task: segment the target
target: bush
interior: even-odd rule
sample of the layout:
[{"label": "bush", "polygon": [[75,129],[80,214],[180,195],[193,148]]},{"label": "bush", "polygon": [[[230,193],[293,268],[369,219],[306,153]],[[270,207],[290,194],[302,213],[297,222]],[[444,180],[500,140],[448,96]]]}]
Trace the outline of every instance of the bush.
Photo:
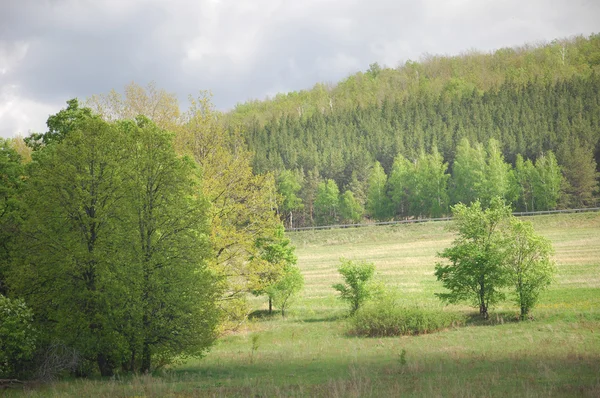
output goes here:
[{"label": "bush", "polygon": [[455,313],[446,312],[440,309],[402,306],[396,300],[386,297],[386,298],[367,304],[358,310],[350,321],[350,333],[355,335],[369,337],[379,337],[405,335],[414,335],[430,333],[454,326],[464,325],[465,317]]},{"label": "bush", "polygon": [[342,258],[340,260],[341,264],[338,270],[344,280],[344,283],[339,283],[332,286],[335,290],[340,292],[340,299],[348,302],[351,307],[351,314],[355,313],[363,303],[373,296],[376,290],[375,286],[371,280],[375,271],[375,267],[373,263],[361,262],[356,263]]},{"label": "bush", "polygon": [[33,315],[32,311],[20,300],[12,300],[7,298],[0,294],[0,377],[16,377],[22,374],[24,365],[33,355],[35,349],[36,339],[36,332],[32,325]]}]

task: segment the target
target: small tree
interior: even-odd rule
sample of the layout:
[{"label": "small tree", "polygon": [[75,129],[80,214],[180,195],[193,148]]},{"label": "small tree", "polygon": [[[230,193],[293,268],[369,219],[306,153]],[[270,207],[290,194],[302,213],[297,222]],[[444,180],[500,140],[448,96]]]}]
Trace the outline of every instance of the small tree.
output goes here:
[{"label": "small tree", "polygon": [[538,301],[539,295],[551,282],[556,269],[550,258],[552,251],[551,243],[545,238],[535,234],[531,223],[521,221],[515,218],[511,218],[504,254],[505,264],[509,282],[515,288],[515,302],[520,308],[520,317],[523,321],[530,311]]},{"label": "small tree", "polygon": [[351,304],[351,314],[355,313],[363,303],[371,297],[373,293],[373,289],[370,283],[375,271],[375,267],[373,263],[360,262],[355,264],[352,260],[340,259],[341,264],[338,270],[342,276],[345,283],[340,283],[333,285],[334,289],[340,292],[340,298]]},{"label": "small tree", "polygon": [[283,224],[280,224],[271,234],[262,236],[257,239],[255,243],[257,251],[257,255],[251,257],[251,260],[261,262],[260,271],[254,275],[252,293],[258,296],[265,294],[268,296],[269,314],[272,313],[274,293],[282,287],[273,288],[281,279],[286,277],[286,274],[293,265],[296,264],[297,259],[294,253],[295,247],[290,244],[290,240],[285,235]]},{"label": "small tree", "polygon": [[492,199],[489,209],[483,210],[478,200],[469,207],[461,203],[453,207],[453,214],[455,218],[455,227],[458,231],[459,236],[451,247],[443,251],[440,256],[446,258],[452,262],[448,265],[437,263],[435,269],[435,275],[450,292],[436,294],[441,300],[451,303],[463,301],[470,301],[478,305],[483,318],[488,319],[488,308],[495,303],[502,300],[504,296],[500,289],[506,285],[506,274],[503,264],[502,254],[503,236],[500,225],[507,220],[511,211],[510,207],[505,205],[499,197]]},{"label": "small tree", "polygon": [[286,309],[292,304],[293,300],[303,287],[304,285],[304,279],[299,268],[291,264],[287,264],[284,269],[283,274],[276,282],[266,288],[265,290],[269,297],[272,300],[274,305],[280,309],[284,318]]},{"label": "small tree", "polygon": [[345,222],[351,222],[358,223],[362,218],[364,211],[363,207],[361,205],[355,197],[352,191],[348,190],[340,197],[340,215],[344,223]]}]

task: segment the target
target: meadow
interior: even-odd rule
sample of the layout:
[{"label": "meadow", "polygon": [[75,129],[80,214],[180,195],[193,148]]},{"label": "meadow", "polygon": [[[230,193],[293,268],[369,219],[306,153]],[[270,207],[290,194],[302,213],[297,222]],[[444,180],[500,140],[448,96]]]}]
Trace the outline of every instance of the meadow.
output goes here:
[{"label": "meadow", "polygon": [[298,232],[290,233],[305,280],[305,287],[285,318],[266,314],[266,299],[252,298],[256,310],[242,330],[221,337],[205,358],[189,360],[155,375],[116,377],[109,380],[66,380],[44,385],[27,385],[23,391],[9,391],[10,396],[47,397],[61,396],[139,397],[304,396],[327,397],[434,396],[480,397],[497,396],[600,396],[600,212],[538,216],[530,218],[537,232],[552,240],[558,271],[556,280],[533,311],[533,320],[518,322],[518,308],[509,300],[492,309],[489,321],[479,320],[476,309],[463,305],[446,306],[443,310],[464,313],[468,318],[467,325],[425,335],[381,338],[358,338],[348,334],[347,306],[338,299],[331,285],[341,280],[336,270],[341,257],[374,262],[379,280],[408,304],[442,308],[434,293],[444,291],[433,275],[438,252],[450,245],[454,237],[446,222]]}]

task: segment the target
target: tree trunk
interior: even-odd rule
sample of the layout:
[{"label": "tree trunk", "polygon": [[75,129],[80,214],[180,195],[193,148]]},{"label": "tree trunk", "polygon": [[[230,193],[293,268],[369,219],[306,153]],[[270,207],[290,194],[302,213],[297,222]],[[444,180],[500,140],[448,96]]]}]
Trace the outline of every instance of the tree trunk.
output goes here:
[{"label": "tree trunk", "polygon": [[150,347],[148,343],[144,341],[142,355],[142,360],[140,370],[141,373],[149,373],[151,369],[151,358]]},{"label": "tree trunk", "polygon": [[481,303],[480,306],[480,314],[484,319],[488,319],[489,315],[488,313],[488,309],[485,303]]},{"label": "tree trunk", "polygon": [[97,362],[100,372],[101,376],[106,377],[108,377],[113,376],[114,372],[114,367],[110,360],[104,355],[104,354],[100,353],[97,356]]},{"label": "tree trunk", "polygon": [[268,300],[269,308],[269,314],[272,314],[272,299],[270,296]]}]

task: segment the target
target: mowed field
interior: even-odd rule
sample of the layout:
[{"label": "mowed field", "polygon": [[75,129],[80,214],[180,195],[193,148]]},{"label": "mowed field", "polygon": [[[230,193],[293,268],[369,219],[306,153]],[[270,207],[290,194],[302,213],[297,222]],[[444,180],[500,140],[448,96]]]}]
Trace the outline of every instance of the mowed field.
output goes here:
[{"label": "mowed field", "polygon": [[[299,264],[305,277],[306,287],[285,318],[265,315],[266,303],[262,298],[251,299],[257,311],[245,327],[220,339],[204,359],[190,360],[154,376],[117,377],[111,380],[69,380],[41,386],[27,386],[24,392],[28,396],[180,397],[229,396],[321,396],[325,397],[442,396],[470,397],[543,396],[600,396],[600,212],[531,217],[535,230],[553,241],[558,272],[555,282],[533,311],[533,320],[517,322],[517,306],[508,301],[491,310],[489,322],[479,320],[474,309],[466,305],[444,307],[445,311],[461,312],[470,316],[467,325],[427,335],[384,338],[360,338],[347,335],[347,310],[330,286],[340,280],[337,271],[340,257],[375,262],[378,279],[390,290],[394,290],[408,305],[441,306],[434,293],[444,291],[433,275],[438,252],[449,246],[454,238],[446,222],[347,229],[296,232],[289,234],[297,250]],[[10,395],[22,395],[14,390]]]}]

